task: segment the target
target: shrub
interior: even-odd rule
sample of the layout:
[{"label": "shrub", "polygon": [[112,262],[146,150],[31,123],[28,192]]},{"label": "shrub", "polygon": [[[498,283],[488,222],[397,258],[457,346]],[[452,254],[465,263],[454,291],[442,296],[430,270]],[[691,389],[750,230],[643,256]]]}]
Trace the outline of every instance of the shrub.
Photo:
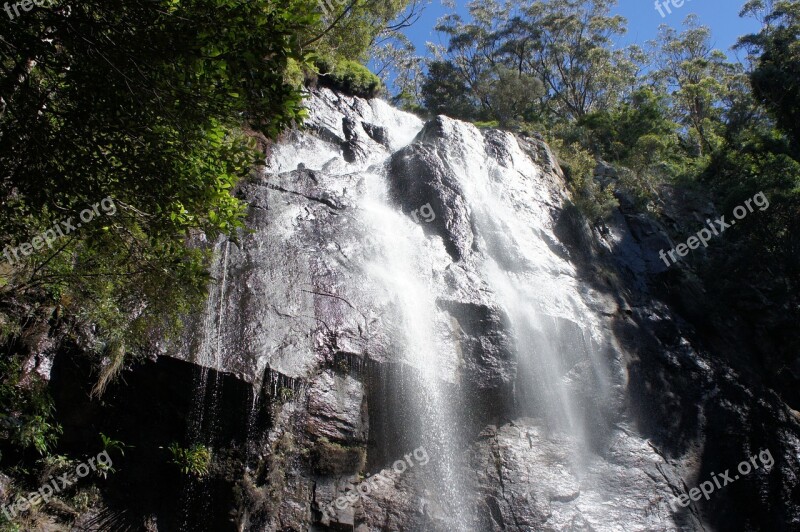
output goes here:
[{"label": "shrub", "polygon": [[13,446],[21,450],[33,448],[42,456],[48,455],[56,443],[62,429],[54,420],[54,403],[47,389],[47,383],[36,375],[26,375],[19,360],[13,357],[0,362],[0,433],[0,443],[7,441]]},{"label": "shrub", "polygon": [[281,403],[285,403],[292,400],[295,394],[293,388],[281,387],[278,390],[277,397]]},{"label": "shrub", "polygon": [[208,475],[212,457],[211,450],[207,447],[201,444],[195,444],[188,448],[182,448],[176,443],[169,445],[169,450],[172,454],[173,458],[171,462],[179,467],[184,474],[200,477]]},{"label": "shrub", "polygon": [[575,204],[581,213],[587,218],[590,223],[596,224],[610,217],[618,203],[610,186],[603,186],[594,178],[594,171],[597,163],[592,154],[577,144],[566,146],[560,139],[551,143],[558,156],[567,178],[567,184]]}]

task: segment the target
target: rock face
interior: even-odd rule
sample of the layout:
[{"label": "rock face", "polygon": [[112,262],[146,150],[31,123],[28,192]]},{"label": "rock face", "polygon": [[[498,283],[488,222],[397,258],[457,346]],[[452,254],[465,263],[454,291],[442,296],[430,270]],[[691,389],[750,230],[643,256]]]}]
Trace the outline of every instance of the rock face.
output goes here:
[{"label": "rock face", "polygon": [[[440,117],[425,123],[378,100],[366,101],[321,89],[310,95],[308,125],[270,148],[266,170],[238,190],[250,205],[248,228],[237,240],[216,242],[215,284],[204,316],[198,317],[184,341],[170,348],[169,355],[236,376],[249,384],[266,421],[248,433],[246,468],[238,481],[229,530],[490,530],[551,531],[800,530],[798,463],[800,441],[797,417],[753,375],[733,367],[675,306],[659,297],[667,273],[656,253],[668,239],[658,225],[622,208],[604,235],[584,227],[569,206],[564,177],[545,143]],[[684,507],[673,499],[767,448],[775,461]],[[384,482],[367,481],[400,461],[410,466]],[[415,448],[429,457],[425,464],[414,455]]]}]

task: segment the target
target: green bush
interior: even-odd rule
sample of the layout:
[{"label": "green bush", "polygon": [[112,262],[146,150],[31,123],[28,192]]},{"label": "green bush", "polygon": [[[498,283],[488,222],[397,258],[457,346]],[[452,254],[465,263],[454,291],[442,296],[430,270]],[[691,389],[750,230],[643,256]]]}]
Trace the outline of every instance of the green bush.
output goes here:
[{"label": "green bush", "polygon": [[366,98],[376,97],[382,88],[381,80],[367,68],[356,61],[346,60],[335,60],[329,57],[320,57],[315,62],[319,84],[350,95]]},{"label": "green bush", "polygon": [[567,178],[567,185],[570,191],[574,204],[590,223],[596,224],[610,217],[613,211],[618,205],[610,186],[602,186],[593,175],[597,163],[593,155],[578,144],[566,145],[560,140],[551,141],[551,146],[557,154],[561,165]]},{"label": "green bush", "polygon": [[209,472],[212,458],[211,450],[207,447],[201,444],[195,444],[188,448],[182,448],[176,443],[169,445],[169,450],[172,454],[173,458],[171,462],[179,467],[184,474],[200,477],[206,476]]},{"label": "green bush", "polygon": [[488,121],[476,121],[472,123],[480,129],[495,129],[500,128],[500,123],[496,120],[492,120]]},{"label": "green bush", "polygon": [[0,443],[8,442],[13,446],[22,450],[34,448],[41,456],[47,456],[57,442],[62,429],[54,420],[54,406],[45,382],[36,375],[26,375],[20,361],[13,357],[0,362]]}]

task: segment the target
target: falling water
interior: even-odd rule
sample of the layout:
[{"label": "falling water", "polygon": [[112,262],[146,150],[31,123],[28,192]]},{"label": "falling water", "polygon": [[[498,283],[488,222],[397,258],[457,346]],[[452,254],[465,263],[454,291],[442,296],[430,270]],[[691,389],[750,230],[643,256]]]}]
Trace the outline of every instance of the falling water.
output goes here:
[{"label": "falling water", "polygon": [[[223,244],[215,246],[215,256],[211,268],[211,275],[216,281],[210,288],[205,308],[201,342],[195,354],[194,362],[201,367],[195,378],[195,391],[194,400],[187,427],[187,440],[190,444],[201,443],[211,448],[214,443],[216,423],[220,402],[222,358],[222,334],[225,316],[225,297],[230,246],[230,241],[226,239]],[[197,506],[207,509],[211,503],[211,495],[201,481],[190,481],[186,483],[182,497],[183,524],[181,529],[189,531],[194,517],[192,513]],[[213,378],[210,369],[214,369]],[[221,254],[216,252],[221,247]]]},{"label": "falling water", "polygon": [[[451,506],[447,510],[451,531],[469,530],[468,508],[456,465],[461,447],[453,422],[456,417],[456,407],[447,396],[444,388],[455,383],[457,372],[457,347],[444,331],[449,328],[436,304],[437,287],[442,285],[441,273],[450,261],[441,241],[430,241],[419,226],[400,211],[389,196],[387,163],[391,153],[410,143],[421,129],[422,123],[418,118],[395,110],[380,100],[373,100],[365,110],[375,122],[385,127],[389,135],[389,149],[378,149],[368,154],[368,159],[341,166],[339,173],[354,173],[363,178],[365,190],[359,206],[360,221],[370,237],[371,253],[363,267],[369,281],[364,284],[382,292],[381,298],[394,302],[394,334],[399,346],[399,358],[417,377],[416,389],[405,389],[405,400],[418,417],[423,434],[413,435],[426,448],[431,458],[430,475]],[[331,160],[341,161],[341,151],[311,135],[298,134],[290,144],[283,144],[276,149],[269,162],[270,171],[277,173],[294,169],[301,163],[308,169],[330,168]],[[328,120],[325,127],[333,127]]]},{"label": "falling water", "polygon": [[[448,160],[463,187],[465,199],[470,207],[476,235],[485,251],[483,262],[484,276],[499,303],[509,317],[516,346],[516,355],[522,377],[518,384],[522,388],[517,395],[529,403],[521,405],[522,409],[536,412],[547,429],[565,432],[583,448],[587,440],[583,409],[577,402],[568,374],[574,361],[582,355],[588,356],[599,387],[598,400],[608,385],[606,370],[592,345],[602,342],[596,335],[593,314],[577,296],[582,291],[575,281],[578,277],[573,265],[554,252],[548,241],[553,230],[549,207],[536,199],[550,197],[541,188],[546,181],[537,166],[514,163],[508,168],[485,156],[483,135],[475,126],[446,119],[446,127],[452,128],[447,137],[460,139],[458,154]],[[510,147],[512,160],[526,158],[513,136],[507,133],[495,133],[506,136],[505,145]],[[536,221],[532,226],[521,225],[519,211],[528,211],[523,219]],[[578,470],[587,457],[575,455],[574,462]],[[562,324],[579,320],[574,329],[566,330]],[[524,175],[518,168],[526,168],[531,174]]]},{"label": "falling water", "polygon": [[[217,281],[211,288],[205,309],[201,343],[196,353],[194,362],[201,367],[197,380],[195,400],[192,417],[189,426],[189,441],[212,440],[214,435],[208,432],[213,430],[213,420],[206,428],[203,424],[205,414],[207,410],[212,420],[219,402],[218,397],[219,373],[222,369],[222,334],[225,316],[225,297],[230,246],[230,241],[226,239],[222,245],[221,253],[215,257],[211,270],[212,278]],[[209,367],[215,370],[213,379],[209,378]]]},{"label": "falling water", "polygon": [[[371,466],[386,467],[414,448],[397,448],[411,443],[425,447],[431,462],[404,474],[418,508],[436,527],[459,532],[478,529],[479,505],[495,495],[481,492],[499,476],[501,504],[522,505],[523,490],[541,489],[540,500],[546,502],[554,485],[565,498],[578,490],[594,521],[601,521],[611,495],[591,477],[593,434],[587,401],[603,405],[610,388],[602,319],[590,307],[581,278],[555,234],[554,219],[564,206],[563,180],[555,177],[529,145],[509,133],[482,131],[471,125],[441,117],[424,129],[421,121],[382,102],[343,97],[323,89],[310,97],[311,117],[305,127],[271,148],[264,177],[246,185],[254,200],[254,233],[240,250],[231,250],[229,241],[219,242],[212,273],[215,279],[199,329],[194,359],[201,367],[189,432],[190,441],[213,443],[213,418],[218,412],[220,386],[210,368],[244,373],[274,397],[282,388],[301,390],[326,370],[331,356],[361,357],[380,369],[383,380],[399,378],[384,388],[400,392],[389,400],[372,401],[370,382],[358,382],[352,393],[362,394],[369,416],[352,422],[371,431],[390,424],[384,434],[370,436]],[[425,145],[409,156],[419,156],[420,180],[430,179],[420,196],[451,195],[437,202],[460,212],[436,213],[445,224],[430,224],[402,213],[424,205],[408,205],[409,197],[394,197],[400,176],[391,173],[390,157],[412,141]],[[498,434],[504,429],[536,432],[542,452],[527,434],[535,465],[514,479],[517,470],[502,471],[502,459],[515,467],[525,455],[506,439],[476,441],[476,432],[493,426]],[[497,329],[486,333],[448,309],[450,301],[484,307],[499,317]],[[326,475],[314,479],[314,501],[326,503],[339,498],[348,479]],[[325,306],[300,292],[317,281],[364,320]],[[487,398],[464,396],[474,392],[471,356],[490,366]],[[457,262],[449,255],[444,241],[451,227],[472,239]],[[559,479],[536,479],[533,474],[550,469],[550,458],[535,458],[554,448],[563,453],[554,469]],[[470,467],[490,455],[498,469],[476,480]],[[330,319],[336,342],[320,341],[313,322]],[[204,504],[201,484],[187,488],[185,509]],[[427,170],[444,172],[456,184],[443,193]],[[289,402],[283,411],[314,418],[301,404]],[[255,431],[258,402],[251,404],[247,430]],[[275,431],[295,430],[288,417],[275,424]],[[346,260],[345,264],[325,253],[334,246]],[[505,393],[501,409],[484,404]],[[559,519],[567,517],[577,503],[568,500]],[[464,404],[479,405],[468,416]],[[313,442],[318,433],[299,434]],[[341,411],[349,425],[352,411]],[[335,515],[344,526],[348,515]],[[238,289],[228,292],[228,278]],[[223,346],[237,353],[222,353]]]},{"label": "falling water", "polygon": [[456,459],[459,455],[459,442],[453,422],[455,407],[445,396],[443,385],[455,381],[454,356],[448,357],[444,355],[454,352],[455,346],[446,342],[441,334],[442,322],[435,300],[437,279],[430,273],[445,268],[448,258],[442,246],[437,246],[427,240],[421,229],[388,201],[386,174],[372,174],[367,176],[367,193],[363,205],[363,218],[380,244],[375,260],[366,266],[367,274],[387,291],[396,305],[401,340],[403,362],[413,369],[419,377],[419,389],[409,392],[423,429],[420,437],[439,473],[438,483],[447,495],[444,499],[450,502],[450,529],[455,531],[468,530],[468,508],[457,473]]}]

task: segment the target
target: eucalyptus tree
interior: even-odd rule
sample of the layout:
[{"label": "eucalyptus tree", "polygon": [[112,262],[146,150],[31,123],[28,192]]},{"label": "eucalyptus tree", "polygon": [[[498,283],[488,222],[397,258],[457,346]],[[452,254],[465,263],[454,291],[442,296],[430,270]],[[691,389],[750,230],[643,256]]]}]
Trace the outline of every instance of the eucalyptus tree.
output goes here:
[{"label": "eucalyptus tree", "polygon": [[778,1],[750,0],[741,11],[743,15],[759,15],[764,25],[759,33],[743,37],[740,41],[740,45],[748,48],[751,53],[758,55],[755,66],[750,75],[750,79],[755,97],[772,113],[781,129],[791,136],[795,157],[800,156],[800,1]]},{"label": "eucalyptus tree", "polygon": [[699,154],[708,153],[719,147],[725,108],[724,104],[731,90],[735,90],[735,77],[742,72],[741,68],[728,62],[726,55],[722,51],[712,48],[711,33],[708,27],[700,25],[696,16],[690,15],[684,22],[685,29],[680,32],[666,25],[661,25],[657,40],[653,42],[656,67],[652,75],[656,84],[669,95],[674,118],[687,129],[688,136],[696,146]]},{"label": "eucalyptus tree", "polygon": [[[437,73],[447,70],[458,76],[458,82],[470,91],[477,107],[501,121],[508,121],[509,117],[497,115],[510,111],[528,118],[536,111],[540,120],[553,121],[578,119],[593,110],[611,106],[633,90],[642,54],[636,49],[616,49],[613,41],[625,32],[625,18],[610,14],[615,3],[596,0],[548,0],[540,2],[477,0],[469,4],[470,21],[466,22],[456,14],[445,16],[435,28],[448,38],[448,46],[439,48],[434,62],[439,64],[432,72]],[[500,111],[498,102],[512,96],[518,100]],[[436,100],[436,95],[423,89],[424,98]],[[429,82],[428,89],[435,90],[435,84]],[[508,91],[509,84],[518,90]],[[440,65],[446,62],[451,66],[445,68]]]},{"label": "eucalyptus tree", "polygon": [[527,52],[519,57],[526,70],[542,80],[547,90],[548,107],[559,119],[578,119],[592,110],[609,107],[632,90],[638,68],[634,61],[636,54],[614,46],[614,40],[626,32],[626,18],[610,14],[617,1],[587,0],[550,0],[542,2],[520,3],[520,10],[523,26],[529,30],[521,36],[523,42],[516,47]]}]

